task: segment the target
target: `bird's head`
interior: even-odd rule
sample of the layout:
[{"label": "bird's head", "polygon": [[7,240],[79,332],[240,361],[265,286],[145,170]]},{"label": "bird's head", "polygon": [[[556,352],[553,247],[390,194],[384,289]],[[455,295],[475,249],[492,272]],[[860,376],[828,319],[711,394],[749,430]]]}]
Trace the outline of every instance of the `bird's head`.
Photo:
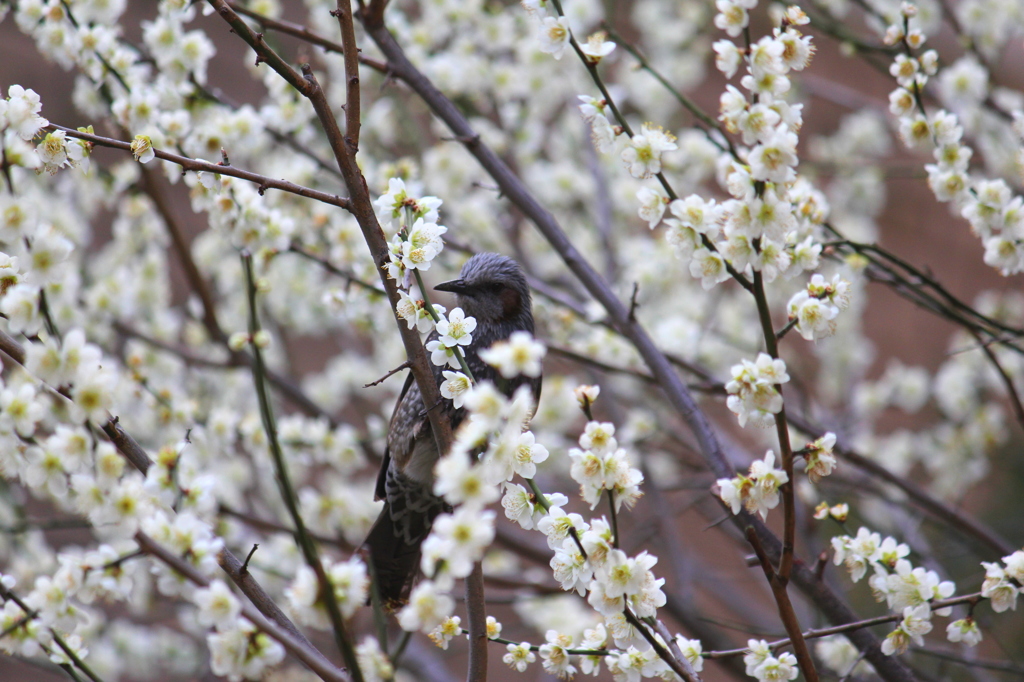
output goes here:
[{"label": "bird's head", "polygon": [[455,293],[458,304],[468,316],[474,316],[479,322],[511,324],[516,329],[533,330],[532,309],[530,291],[523,272],[516,260],[494,253],[479,253],[470,258],[462,268],[459,278],[436,286],[435,290]]}]

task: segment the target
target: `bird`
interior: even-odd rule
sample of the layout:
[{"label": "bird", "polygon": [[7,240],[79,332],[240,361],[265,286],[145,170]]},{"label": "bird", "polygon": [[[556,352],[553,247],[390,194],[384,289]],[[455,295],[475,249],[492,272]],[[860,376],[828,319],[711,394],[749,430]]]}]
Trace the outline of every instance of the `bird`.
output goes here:
[{"label": "bird", "polygon": [[[401,392],[389,424],[385,451],[375,490],[375,500],[384,500],[384,506],[363,544],[363,550],[371,565],[382,604],[391,611],[405,604],[419,572],[420,549],[438,515],[451,509],[433,492],[434,466],[440,457],[427,414],[428,409],[441,409],[455,430],[467,416],[466,408],[455,408],[452,400],[443,398],[440,405],[425,406],[418,386],[410,373]],[[492,381],[501,392],[511,396],[520,385],[530,384],[536,401],[539,397],[541,377],[519,377],[506,381],[479,357],[479,352],[519,331],[534,332],[531,295],[523,270],[515,260],[495,253],[478,253],[466,261],[457,279],[437,285],[434,290],[455,293],[457,305],[477,322],[471,345],[462,347],[466,362],[477,382]],[[443,367],[432,366],[434,378],[439,386],[444,380]],[[435,330],[428,338],[428,342],[438,337]]]}]

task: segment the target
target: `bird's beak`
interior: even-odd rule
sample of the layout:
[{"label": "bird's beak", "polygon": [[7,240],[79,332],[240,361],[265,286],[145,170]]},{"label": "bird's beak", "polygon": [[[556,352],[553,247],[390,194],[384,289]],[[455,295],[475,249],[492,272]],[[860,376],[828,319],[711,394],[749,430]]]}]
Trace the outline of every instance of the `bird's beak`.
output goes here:
[{"label": "bird's beak", "polygon": [[462,278],[438,284],[434,288],[435,290],[460,294],[467,294],[471,292],[472,288]]}]

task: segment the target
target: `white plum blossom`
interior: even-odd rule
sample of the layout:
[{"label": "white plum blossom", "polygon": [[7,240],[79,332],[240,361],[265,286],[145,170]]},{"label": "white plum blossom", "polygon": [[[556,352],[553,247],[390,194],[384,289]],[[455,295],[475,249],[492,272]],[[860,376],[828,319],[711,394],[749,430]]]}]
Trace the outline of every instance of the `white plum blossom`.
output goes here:
[{"label": "white plum blossom", "polygon": [[648,123],[641,125],[640,133],[633,135],[629,145],[622,151],[622,159],[631,175],[638,179],[645,179],[662,172],[662,152],[678,149],[675,137],[658,126]]},{"label": "white plum blossom", "polygon": [[702,247],[693,251],[689,269],[692,276],[701,280],[702,289],[710,290],[717,284],[727,280],[731,276],[724,260],[718,252]]},{"label": "white plum blossom", "polygon": [[253,679],[261,677],[266,669],[275,665],[284,659],[285,653],[284,647],[265,633],[261,632],[249,621],[243,618],[238,620],[234,627],[218,631],[207,636],[207,645],[211,654],[210,668],[214,675],[227,676],[230,680]]},{"label": "white plum blossom", "polygon": [[222,580],[214,580],[208,587],[197,590],[194,596],[194,600],[199,610],[198,615],[199,624],[209,627],[216,627],[219,631],[231,628],[241,613],[241,604]]},{"label": "white plum blossom", "polygon": [[951,622],[947,627],[947,639],[951,642],[961,642],[967,646],[972,647],[976,646],[983,638],[982,633],[975,620],[971,616]]},{"label": "white plum blossom", "polygon": [[540,646],[539,651],[545,671],[561,679],[570,679],[576,673],[576,669],[572,662],[572,656],[565,650],[572,647],[572,639],[570,635],[560,633],[555,630],[548,630],[545,635],[546,643]]},{"label": "white plum blossom", "polygon": [[795,178],[795,172],[794,168],[798,162],[796,147],[799,138],[784,125],[773,129],[771,133],[765,136],[751,151],[748,159],[751,175],[754,179],[778,183],[789,182]]},{"label": "white plum blossom", "polygon": [[1021,589],[1012,582],[1002,566],[994,562],[982,562],[982,566],[986,569],[985,578],[982,585],[981,595],[991,601],[992,608],[995,612],[1000,613],[1010,609],[1016,610],[1017,597]]},{"label": "white plum blossom", "polygon": [[474,464],[463,452],[453,452],[439,459],[434,469],[435,474],[434,493],[445,498],[449,503],[467,505],[479,509],[498,499],[499,493],[496,485],[492,485],[492,477],[485,464]]},{"label": "white plum blossom", "polygon": [[805,470],[810,480],[816,484],[821,478],[830,475],[836,466],[837,460],[833,452],[837,439],[835,434],[828,431],[825,435],[809,444],[805,447],[805,459],[806,463]]},{"label": "white plum blossom", "polygon": [[497,342],[489,348],[481,350],[479,354],[481,359],[498,369],[504,378],[510,379],[520,375],[531,377],[536,377],[540,376],[543,358],[546,352],[544,345],[534,339],[528,331],[516,331],[511,334],[507,340]]},{"label": "white plum blossom", "polygon": [[462,346],[469,346],[472,342],[472,332],[477,328],[477,322],[475,318],[466,316],[462,308],[454,308],[448,317],[437,322],[436,329],[441,343],[447,347]]},{"label": "white plum blossom", "polygon": [[731,79],[736,72],[741,62],[742,56],[737,46],[731,40],[721,39],[713,43],[712,47],[716,55],[716,68],[724,74],[727,79]]},{"label": "white plum blossom", "polygon": [[749,24],[748,10],[756,6],[756,0],[716,0],[715,6],[718,11],[713,21],[716,27],[727,32],[730,37],[738,37]]},{"label": "white plum blossom", "polygon": [[560,60],[568,46],[571,35],[568,19],[564,17],[555,18],[549,16],[542,19],[538,28],[539,48],[542,52],[550,54],[556,59]]},{"label": "white plum blossom", "polygon": [[785,680],[794,680],[800,675],[796,657],[792,653],[783,652],[776,656],[768,656],[754,669],[752,676],[761,682],[779,682]]},{"label": "white plum blossom", "polygon": [[837,566],[845,562],[854,582],[858,582],[865,574],[868,567],[881,559],[881,549],[882,539],[878,533],[872,533],[869,529],[861,527],[854,539],[848,536],[834,537],[831,542],[834,552],[834,562]]},{"label": "white plum blossom", "polygon": [[541,444],[537,443],[533,432],[528,431],[522,433],[519,437],[512,456],[512,467],[514,472],[525,479],[531,479],[536,475],[537,465],[547,460],[549,455],[548,449]]},{"label": "white plum blossom", "polygon": [[[416,328],[421,334],[429,333],[434,327],[434,322],[427,309],[423,300],[415,300],[407,291],[399,289],[399,301],[396,307],[396,313],[406,324],[408,329]],[[433,308],[439,317],[445,314],[446,308],[438,304],[433,304]]]},{"label": "white plum blossom", "polygon": [[440,649],[447,650],[451,640],[464,632],[460,626],[461,622],[461,618],[457,616],[450,616],[427,635]]},{"label": "white plum blossom", "polygon": [[454,602],[452,598],[439,590],[436,584],[430,580],[422,580],[411,592],[408,604],[399,611],[398,616],[399,625],[406,631],[420,631],[429,633],[440,624],[454,610]]},{"label": "white plum blossom", "polygon": [[769,510],[775,508],[779,501],[779,488],[789,480],[786,470],[774,468],[775,460],[775,452],[768,450],[763,460],[755,460],[751,465],[747,476],[738,476],[732,479],[719,479],[717,483],[721,500],[729,506],[734,514],[738,514],[742,504],[752,513],[757,512],[765,519]]},{"label": "white plum blossom", "polygon": [[608,34],[603,31],[599,31],[590,35],[585,43],[580,44],[580,49],[586,57],[587,61],[593,64],[599,63],[602,59],[610,54],[616,47],[616,43],[606,40]]},{"label": "white plum blossom", "polygon": [[440,392],[443,397],[453,401],[453,406],[457,409],[463,406],[466,394],[472,384],[469,378],[461,372],[457,372],[445,370],[443,371],[444,381],[440,387]]},{"label": "white plum blossom", "polygon": [[737,415],[740,425],[744,427],[748,420],[758,427],[769,427],[775,424],[775,415],[782,409],[783,399],[776,386],[789,381],[785,363],[782,359],[774,359],[764,353],[760,353],[754,363],[745,359],[730,368],[731,380],[725,385],[728,393],[727,405],[731,411]]},{"label": "white plum blossom", "polygon": [[407,214],[411,215],[413,223],[416,219],[422,219],[424,224],[432,224],[438,222],[438,210],[442,203],[440,199],[432,196],[414,197],[409,194],[404,181],[400,178],[392,177],[388,181],[388,191],[374,201],[378,218],[383,226],[391,226],[394,220],[398,220],[399,225],[408,227]]},{"label": "white plum blossom", "polygon": [[639,213],[639,217],[647,222],[650,229],[654,229],[661,221],[668,203],[668,200],[663,191],[657,189],[653,189],[645,186],[639,189],[636,196],[640,204]]},{"label": "white plum blossom", "polygon": [[930,620],[932,615],[929,604],[922,604],[915,607],[908,606],[903,611],[903,618],[897,628],[890,632],[882,643],[881,649],[884,654],[890,656],[896,654],[903,654],[911,642],[918,646],[923,646],[923,636],[932,630],[933,626]]},{"label": "white plum blossom", "polygon": [[[466,577],[472,569],[473,563],[481,557],[485,548],[492,542],[495,533],[494,526],[495,512],[489,510],[481,511],[472,505],[463,505],[450,514],[442,514],[435,520],[430,538],[436,539],[436,554],[444,559],[445,571],[455,577]],[[424,554],[424,563],[428,560],[426,548]]]},{"label": "white plum blossom", "polygon": [[526,671],[529,663],[533,663],[536,659],[536,655],[531,649],[529,642],[523,642],[519,644],[509,643],[506,648],[507,653],[503,655],[502,660],[506,665],[520,673]]}]

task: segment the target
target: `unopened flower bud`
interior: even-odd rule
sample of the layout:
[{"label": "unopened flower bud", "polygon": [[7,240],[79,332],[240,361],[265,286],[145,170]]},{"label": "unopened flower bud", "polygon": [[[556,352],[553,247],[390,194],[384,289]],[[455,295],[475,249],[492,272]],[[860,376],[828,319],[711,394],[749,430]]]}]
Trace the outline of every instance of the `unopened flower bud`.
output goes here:
[{"label": "unopened flower bud", "polygon": [[236,352],[242,350],[250,341],[250,337],[248,333],[244,332],[234,332],[229,338],[228,345],[231,350]]},{"label": "unopened flower bud", "polygon": [[270,334],[265,330],[260,330],[254,335],[253,340],[254,345],[262,350],[270,346],[271,340]]}]

